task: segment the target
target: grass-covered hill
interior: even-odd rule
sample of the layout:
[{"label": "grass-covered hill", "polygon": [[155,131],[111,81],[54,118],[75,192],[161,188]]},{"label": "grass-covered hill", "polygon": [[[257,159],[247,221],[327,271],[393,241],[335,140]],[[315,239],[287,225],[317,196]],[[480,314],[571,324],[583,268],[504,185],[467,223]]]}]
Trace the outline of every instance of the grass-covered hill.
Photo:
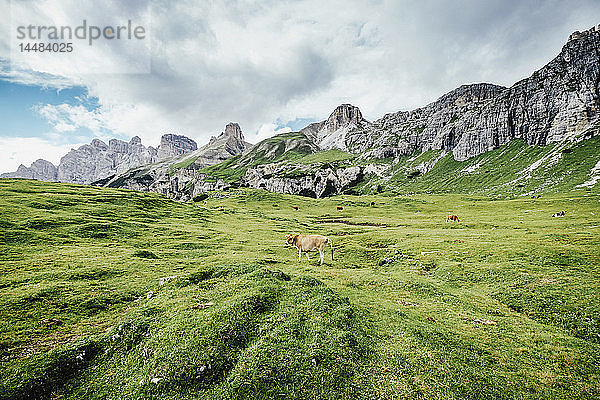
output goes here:
[{"label": "grass-covered hill", "polygon": [[371,189],[375,183],[383,190],[392,190],[398,193],[425,193],[429,192],[442,193],[475,193],[481,195],[509,198],[519,196],[528,196],[543,193],[572,193],[599,192],[600,186],[593,182],[593,177],[600,178],[600,135],[585,140],[573,142],[559,142],[544,146],[529,146],[521,140],[514,140],[499,148],[464,161],[457,161],[449,154],[445,154],[440,151],[430,150],[411,157],[404,157],[382,177],[372,176],[354,190],[363,191]]},{"label": "grass-covered hill", "polygon": [[319,151],[319,148],[302,133],[298,132],[290,132],[280,134],[262,141],[244,153],[228,159],[221,163],[211,166],[206,167],[199,172],[206,174],[201,179],[210,181],[218,179],[221,179],[229,183],[236,183],[240,181],[248,169],[255,166],[270,163],[297,161],[302,159],[303,157],[311,155]]},{"label": "grass-covered hill", "polygon": [[456,161],[452,154],[441,150],[429,150],[409,156],[383,159],[367,159],[335,149],[301,153],[292,150],[284,152],[286,140],[300,133],[279,135],[268,139],[271,147],[281,150],[273,157],[265,157],[263,152],[256,152],[256,147],[249,153],[231,158],[222,163],[202,169],[204,180],[214,181],[220,179],[232,184],[243,183],[243,177],[247,170],[261,165],[277,163],[276,174],[263,176],[265,182],[274,178],[284,178],[300,182],[320,171],[342,169],[351,166],[359,166],[363,172],[361,180],[346,190],[347,193],[368,195],[381,192],[392,192],[398,194],[421,193],[437,193],[474,194],[507,198],[544,194],[575,192],[582,193],[591,192],[598,193],[600,184],[596,184],[600,178],[600,135],[581,140],[565,141],[542,146],[530,146],[522,140],[514,140],[498,148],[464,161]]},{"label": "grass-covered hill", "polygon": [[[327,399],[451,399],[596,398],[600,389],[600,195],[586,192],[502,200],[466,195],[340,196],[319,200],[247,189],[211,193],[206,203],[178,203],[156,194],[102,188],[6,179],[0,185],[0,399],[51,398],[192,399],[268,398]],[[325,234],[334,240],[335,256],[320,267],[314,258],[298,262],[296,250],[283,245],[288,232]],[[460,223],[444,223],[447,214],[458,214]],[[553,219],[552,214],[566,209],[565,217]]]}]

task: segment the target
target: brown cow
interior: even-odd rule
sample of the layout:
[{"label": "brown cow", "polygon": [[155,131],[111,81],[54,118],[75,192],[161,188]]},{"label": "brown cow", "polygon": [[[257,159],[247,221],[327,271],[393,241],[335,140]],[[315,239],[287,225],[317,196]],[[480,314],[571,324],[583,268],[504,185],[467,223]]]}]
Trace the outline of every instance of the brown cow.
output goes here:
[{"label": "brown cow", "polygon": [[343,206],[337,206],[337,210],[343,210]]},{"label": "brown cow", "polygon": [[458,222],[460,222],[458,216],[456,215],[448,215],[446,221],[447,222],[453,221]]},{"label": "brown cow", "polygon": [[295,210],[298,210],[298,206],[294,205],[291,207]]},{"label": "brown cow", "polygon": [[290,234],[286,236],[286,240],[287,244],[294,245],[298,249],[299,253],[299,261],[301,261],[301,255],[304,251],[306,256],[309,261],[310,261],[308,254],[309,250],[310,251],[318,250],[320,255],[320,264],[322,264],[324,259],[324,250],[327,243],[329,243],[331,248],[332,254],[332,262],[333,260],[333,250],[332,241],[326,237],[319,235],[298,235]]}]

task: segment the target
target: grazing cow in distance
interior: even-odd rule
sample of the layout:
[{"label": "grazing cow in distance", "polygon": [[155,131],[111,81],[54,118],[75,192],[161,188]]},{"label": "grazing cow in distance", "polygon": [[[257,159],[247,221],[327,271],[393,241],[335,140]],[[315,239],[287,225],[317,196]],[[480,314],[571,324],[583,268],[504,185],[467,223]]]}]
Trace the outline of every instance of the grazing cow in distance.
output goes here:
[{"label": "grazing cow in distance", "polygon": [[446,222],[454,221],[456,222],[460,222],[458,216],[456,215],[448,215],[446,219]]},{"label": "grazing cow in distance", "polygon": [[552,215],[552,217],[564,217],[566,212],[567,211],[560,211],[562,212],[558,212]]},{"label": "grazing cow in distance", "polygon": [[320,255],[320,264],[322,264],[324,259],[324,252],[327,242],[330,245],[332,254],[332,262],[333,260],[333,250],[332,241],[328,238],[324,236],[320,235],[298,235],[290,234],[286,236],[286,243],[294,246],[298,249],[299,253],[299,261],[301,261],[301,255],[304,251],[306,256],[309,261],[310,261],[308,254],[309,250],[310,251],[318,250]]},{"label": "grazing cow in distance", "polygon": [[375,206],[375,202],[373,201],[371,201],[370,205],[373,206]]},{"label": "grazing cow in distance", "polygon": [[337,210],[343,210],[343,206],[337,206]]},{"label": "grazing cow in distance", "polygon": [[219,211],[224,211],[224,208],[222,207],[220,207],[216,210]]},{"label": "grazing cow in distance", "polygon": [[295,210],[298,210],[298,206],[294,205],[291,207]]}]

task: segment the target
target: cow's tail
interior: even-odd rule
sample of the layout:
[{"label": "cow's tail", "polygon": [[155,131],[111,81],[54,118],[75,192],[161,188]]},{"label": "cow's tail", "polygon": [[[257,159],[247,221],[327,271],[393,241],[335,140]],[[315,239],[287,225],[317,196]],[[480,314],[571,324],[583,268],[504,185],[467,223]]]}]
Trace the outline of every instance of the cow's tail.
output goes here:
[{"label": "cow's tail", "polygon": [[332,240],[328,238],[329,239],[327,239],[330,245],[332,257],[332,261],[334,261],[334,251],[333,247]]}]

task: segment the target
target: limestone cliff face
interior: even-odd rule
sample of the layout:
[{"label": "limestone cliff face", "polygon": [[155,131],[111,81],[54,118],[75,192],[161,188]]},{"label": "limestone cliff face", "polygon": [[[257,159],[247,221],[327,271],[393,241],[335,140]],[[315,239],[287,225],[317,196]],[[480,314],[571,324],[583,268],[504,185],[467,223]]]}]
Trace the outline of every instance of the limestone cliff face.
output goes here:
[{"label": "limestone cliff face", "polygon": [[335,109],[329,117],[326,122],[327,129],[328,133],[334,132],[341,128],[345,127],[351,124],[359,125],[363,120],[362,114],[358,107],[356,107],[350,104],[342,104]]},{"label": "limestone cliff face", "polygon": [[289,176],[290,170],[289,166],[278,164],[267,164],[248,169],[243,179],[243,185],[248,187],[257,188],[280,193],[295,194],[316,198],[320,198],[340,193],[360,182],[363,174],[362,168],[358,166],[338,167],[340,168],[329,167],[312,170],[307,166],[302,167],[293,169],[294,175]]},{"label": "limestone cliff face", "polygon": [[57,177],[57,167],[48,161],[41,159],[39,159],[32,163],[30,167],[26,167],[22,163],[15,172],[1,174],[0,178],[22,178],[35,179],[43,181],[56,181]]},{"label": "limestone cliff face", "polygon": [[443,96],[434,103],[413,111],[388,114],[372,123],[352,130],[346,134],[345,146],[349,151],[369,157],[386,157],[411,154],[432,149],[450,150],[456,160],[465,160],[499,147],[513,139],[524,139],[529,145],[544,145],[577,136],[584,138],[586,130],[590,129],[599,120],[600,60],[600,32],[596,28],[573,34],[558,56],[548,64],[525,79],[508,88],[487,84],[465,85]]},{"label": "limestone cliff face", "polygon": [[226,186],[222,181],[206,181],[202,180],[203,174],[199,172],[202,168],[222,162],[249,149],[252,145],[246,142],[240,127],[237,123],[229,123],[219,135],[211,137],[208,143],[197,150],[184,153],[180,155],[160,160],[150,165],[146,164],[120,173],[114,174],[107,179],[98,183],[104,186],[124,188],[145,191],[157,192],[179,200],[187,200],[196,193],[210,190],[221,189]]},{"label": "limestone cliff face", "polygon": [[0,177],[16,177],[73,183],[88,184],[115,174],[143,165],[151,164],[167,157],[184,154],[197,148],[196,142],[184,136],[169,134],[162,136],[160,145],[158,149],[142,145],[141,140],[137,135],[128,142],[116,139],[109,140],[108,144],[98,139],[94,139],[91,143],[72,150],[62,157],[57,167],[45,160],[38,160],[30,167],[20,166],[16,172],[4,174]]},{"label": "limestone cliff face", "polygon": [[453,152],[456,159],[463,160],[482,153],[490,148],[495,148],[515,138],[521,138],[531,145],[545,145],[582,134],[598,120],[600,108],[600,32],[594,29],[582,33],[568,42],[557,57],[543,68],[535,72],[532,76],[517,83],[502,93],[478,112],[473,112],[466,116],[465,121],[459,125],[460,133]]},{"label": "limestone cliff face", "polygon": [[136,136],[128,142],[115,139],[111,139],[108,144],[98,139],[94,139],[91,144],[82,146],[77,149],[73,149],[66,155],[62,157],[58,167],[57,180],[63,182],[78,183],[87,184],[115,173],[136,166],[152,162],[156,160],[157,156],[157,150],[151,147],[146,147],[141,144],[140,138]]},{"label": "limestone cliff face", "polygon": [[166,134],[161,137],[161,142],[159,148],[158,146],[157,159],[159,160],[184,154],[192,151],[197,150],[197,143],[193,140],[182,135],[170,134]]}]

